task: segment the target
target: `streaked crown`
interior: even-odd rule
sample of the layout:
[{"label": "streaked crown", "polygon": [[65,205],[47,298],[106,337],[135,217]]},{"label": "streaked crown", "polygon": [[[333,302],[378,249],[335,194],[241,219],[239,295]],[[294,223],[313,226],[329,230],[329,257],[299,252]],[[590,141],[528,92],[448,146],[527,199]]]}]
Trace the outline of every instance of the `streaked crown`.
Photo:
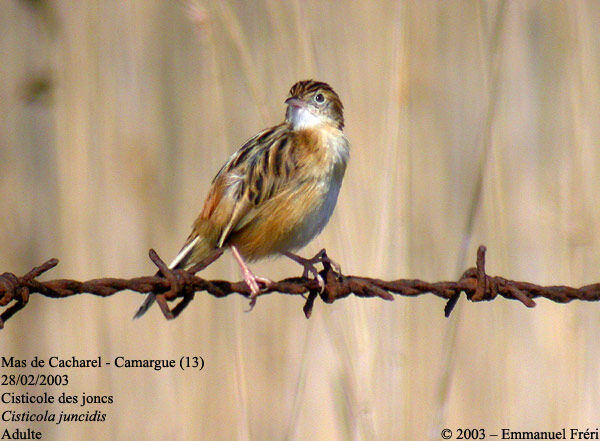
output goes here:
[{"label": "streaked crown", "polygon": [[320,124],[332,124],[341,130],[344,126],[343,111],[343,106],[337,93],[326,83],[313,80],[307,80],[298,82],[291,87],[287,101],[288,107],[286,114],[286,121],[296,128],[305,128]]}]

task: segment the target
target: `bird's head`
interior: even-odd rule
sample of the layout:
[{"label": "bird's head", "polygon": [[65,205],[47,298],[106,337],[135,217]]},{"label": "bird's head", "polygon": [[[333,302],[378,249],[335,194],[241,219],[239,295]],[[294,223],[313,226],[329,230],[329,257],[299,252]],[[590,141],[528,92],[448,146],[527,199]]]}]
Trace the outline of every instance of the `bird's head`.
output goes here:
[{"label": "bird's head", "polygon": [[299,81],[291,87],[288,97],[285,102],[287,104],[286,121],[296,130],[306,129],[323,125],[331,125],[341,130],[344,126],[343,113],[343,106],[336,92],[327,83],[311,80]]}]

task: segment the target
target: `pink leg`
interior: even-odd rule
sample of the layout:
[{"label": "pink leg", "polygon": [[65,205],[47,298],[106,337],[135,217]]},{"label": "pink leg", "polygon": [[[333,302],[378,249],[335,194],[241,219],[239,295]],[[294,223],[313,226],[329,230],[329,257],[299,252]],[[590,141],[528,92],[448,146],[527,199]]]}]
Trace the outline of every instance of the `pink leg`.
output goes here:
[{"label": "pink leg", "polygon": [[238,250],[233,244],[230,247],[234,256],[240,267],[242,271],[245,281],[251,292],[250,300],[251,298],[250,306],[251,308],[255,305],[256,301],[256,297],[260,294],[261,290],[259,286],[259,282],[263,284],[267,287],[272,284],[271,280],[266,278],[255,276],[254,274],[247,265]]}]

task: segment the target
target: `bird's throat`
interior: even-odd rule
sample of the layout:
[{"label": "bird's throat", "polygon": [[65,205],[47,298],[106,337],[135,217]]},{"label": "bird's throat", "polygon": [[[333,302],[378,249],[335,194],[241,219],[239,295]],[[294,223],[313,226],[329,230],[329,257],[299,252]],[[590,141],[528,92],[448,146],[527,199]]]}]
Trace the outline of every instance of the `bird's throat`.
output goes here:
[{"label": "bird's throat", "polygon": [[322,118],[316,115],[306,108],[305,107],[289,106],[287,112],[287,119],[290,124],[294,130],[300,130],[312,128],[316,127],[320,125],[324,122]]}]

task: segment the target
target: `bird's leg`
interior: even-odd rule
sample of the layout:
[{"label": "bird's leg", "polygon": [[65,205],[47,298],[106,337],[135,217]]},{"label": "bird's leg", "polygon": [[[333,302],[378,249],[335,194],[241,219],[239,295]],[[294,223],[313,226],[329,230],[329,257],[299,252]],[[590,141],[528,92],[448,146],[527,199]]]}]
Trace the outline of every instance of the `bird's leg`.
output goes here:
[{"label": "bird's leg", "polygon": [[320,291],[323,292],[325,284],[315,265],[317,263],[327,263],[334,267],[334,270],[341,275],[341,267],[327,256],[325,249],[321,249],[316,255],[311,258],[305,258],[290,252],[284,252],[283,254],[304,267],[303,277],[307,279],[310,272],[318,282],[320,287]]},{"label": "bird's leg", "polygon": [[230,247],[234,256],[240,267],[242,271],[245,281],[251,292],[250,301],[250,308],[252,309],[256,302],[256,297],[260,294],[261,290],[258,283],[261,283],[268,287],[273,283],[270,279],[265,278],[256,276],[250,269],[245,262],[238,249],[233,244]]}]

